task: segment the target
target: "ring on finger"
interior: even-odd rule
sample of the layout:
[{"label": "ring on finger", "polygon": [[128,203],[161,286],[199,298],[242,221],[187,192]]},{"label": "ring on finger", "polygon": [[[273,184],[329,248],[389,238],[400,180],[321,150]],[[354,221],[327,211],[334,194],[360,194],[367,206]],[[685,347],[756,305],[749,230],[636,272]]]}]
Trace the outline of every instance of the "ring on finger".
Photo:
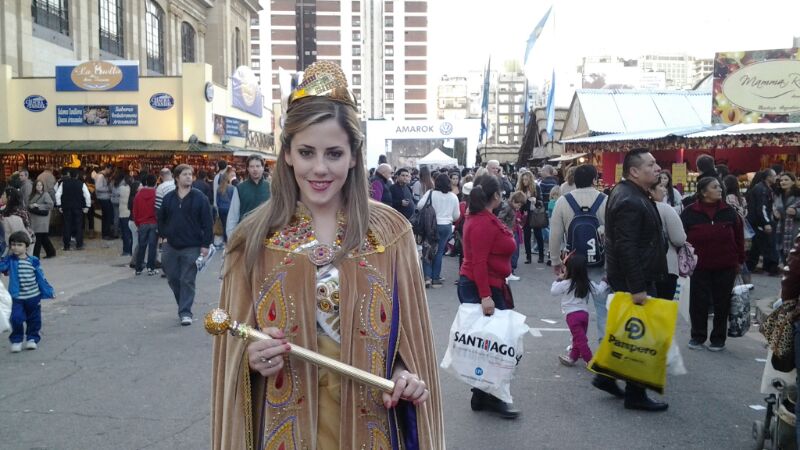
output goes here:
[{"label": "ring on finger", "polygon": [[259,359],[261,363],[266,363],[270,360],[269,359],[263,356],[262,355]]}]

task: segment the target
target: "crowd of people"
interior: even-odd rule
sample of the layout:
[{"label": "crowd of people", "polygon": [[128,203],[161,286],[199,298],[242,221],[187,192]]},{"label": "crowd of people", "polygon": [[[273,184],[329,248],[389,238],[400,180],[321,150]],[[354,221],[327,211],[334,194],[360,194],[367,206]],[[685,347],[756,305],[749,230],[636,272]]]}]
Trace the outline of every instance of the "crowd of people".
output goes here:
[{"label": "crowd of people", "polygon": [[[389,447],[444,449],[441,391],[425,289],[443,288],[442,266],[445,255],[458,256],[457,296],[460,302],[479,304],[485,316],[514,307],[513,282],[520,280],[518,263],[523,251],[526,263],[553,266],[551,294],[559,298],[573,344],[557,361],[569,367],[593,357],[588,335],[591,303],[595,311],[599,339],[605,335],[607,293],[627,291],[638,305],[653,297],[674,298],[678,279],[678,250],[688,242],[694,246],[698,262],[690,281],[691,349],[724,350],[731,289],[737,276],[762,270],[775,275],[793,245],[800,199],[795,175],[771,168],[757,173],[746,193],[740,193],[738,179],[705,154],[696,161],[700,173],[696,194],[683,196],[647,149],[633,149],[624,156],[622,181],[604,193],[596,188],[599,175],[594,165],[580,164],[561,171],[552,166],[513,169],[494,160],[476,168],[394,168],[383,158],[373,170],[366,171],[357,109],[338,66],[320,61],[306,69],[306,79],[289,99],[276,167],[271,177],[259,156],[249,157],[244,181],[222,160],[213,176],[183,164],[154,173],[131,173],[109,165],[86,174],[76,169],[43,172],[33,183],[24,169],[3,193],[2,226],[11,257],[0,260],[0,269],[10,272],[16,315],[11,351],[37,347],[40,315],[29,303],[52,294],[36,258],[43,247],[48,258],[57,254],[48,238],[51,213],[58,210],[63,220],[63,251],[84,249],[84,221],[99,206],[103,239],[121,239],[121,255],[130,256],[136,275],[157,275],[158,258],[177,304],[180,325],[191,325],[197,264],[217,246],[225,248],[220,304],[235,320],[258,328],[274,339],[250,342],[227,337],[215,340],[213,352],[212,448],[243,448],[253,443],[293,449],[294,442],[316,442],[316,448],[354,448],[367,440]],[[287,357],[296,344],[394,381],[390,393],[357,386],[337,372]],[[609,376],[595,375],[591,385],[623,400],[625,409],[666,411],[667,403],[649,398],[643,386],[629,381],[623,389]],[[518,407],[473,387],[470,408],[512,419],[520,416]],[[333,84],[320,91],[313,85],[319,78]],[[707,312],[715,312],[710,335]],[[34,240],[31,260],[25,255]]]},{"label": "crowd of people", "polygon": [[[50,238],[51,229],[60,226],[62,233],[62,252],[85,250],[85,233],[93,233],[96,216],[100,220],[101,239],[109,241],[120,240],[120,256],[130,257],[129,265],[138,277],[146,272],[149,276],[159,275],[158,268],[162,268],[161,277],[166,278],[178,305],[179,323],[190,326],[193,318],[192,311],[198,257],[207,255],[216,233],[220,241],[216,245],[223,246],[227,236],[246,215],[269,199],[270,191],[264,160],[258,154],[248,157],[245,179],[239,182],[236,172],[222,159],[218,164],[219,171],[211,180],[202,169],[195,176],[194,169],[187,165],[163,168],[157,173],[130,171],[109,164],[89,170],[66,168],[58,172],[48,167],[32,181],[27,170],[21,169],[13,175],[4,189],[0,202],[2,206],[0,253],[12,255],[12,237],[20,233],[28,236],[26,252],[37,264],[42,248],[45,252],[43,259],[54,258],[58,254]],[[36,325],[31,327],[32,341],[40,342]],[[12,351],[19,342],[17,334],[12,335]]]},{"label": "crowd of people", "polygon": [[[649,297],[675,299],[679,277],[678,251],[688,243],[694,248],[698,263],[689,280],[691,331],[689,349],[718,352],[725,348],[731,293],[737,278],[749,283],[749,274],[756,271],[778,276],[800,227],[795,220],[800,204],[800,192],[795,175],[776,167],[757,172],[745,193],[739,191],[739,178],[706,154],[696,160],[699,173],[696,193],[684,195],[673,185],[670,172],[661,169],[646,148],[628,152],[623,165],[624,179],[612,189],[601,192],[597,187],[598,174],[594,165],[574,165],[562,172],[549,165],[506,172],[497,161],[488,161],[483,168],[393,168],[384,161],[371,173],[370,190],[372,198],[395,208],[414,224],[424,220],[426,207],[432,207],[436,218],[435,231],[415,226],[426,288],[442,287],[441,258],[446,254],[459,257],[459,279],[455,281],[460,302],[480,303],[486,313],[514,306],[509,282],[518,281],[517,262],[523,250],[526,264],[532,263],[532,255],[538,254],[538,263],[551,265],[555,274],[551,293],[561,298],[563,312],[574,339],[567,353],[559,356],[561,363],[572,367],[580,358],[588,362],[592,355],[587,336],[589,304],[594,304],[599,339],[605,335],[607,293],[615,291],[631,292],[638,303]],[[665,410],[668,404],[650,399],[641,387],[630,382],[624,391],[609,378],[598,375],[593,381],[594,386],[626,399],[625,407],[653,411]],[[505,417],[517,417],[517,409],[473,388],[472,409],[490,409]],[[710,334],[708,330],[709,311],[714,313]]]}]

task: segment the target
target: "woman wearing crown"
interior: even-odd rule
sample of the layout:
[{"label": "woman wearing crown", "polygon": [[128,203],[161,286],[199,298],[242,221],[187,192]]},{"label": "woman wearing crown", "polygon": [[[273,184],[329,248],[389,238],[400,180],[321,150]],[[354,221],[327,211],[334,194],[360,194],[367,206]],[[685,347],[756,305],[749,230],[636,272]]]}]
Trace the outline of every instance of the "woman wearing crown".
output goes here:
[{"label": "woman wearing crown", "polygon": [[[276,339],[249,343],[229,337],[215,341],[213,353],[212,436],[213,449],[444,449],[441,401],[431,326],[413,237],[408,221],[391,208],[369,200],[363,157],[363,140],[353,99],[340,68],[330,62],[317,62],[308,68],[303,81],[289,98],[271,199],[243,220],[231,239],[224,266],[220,305],[239,321],[259,328]],[[287,357],[287,351],[293,343],[395,381],[394,393],[384,393],[308,363]]]}]

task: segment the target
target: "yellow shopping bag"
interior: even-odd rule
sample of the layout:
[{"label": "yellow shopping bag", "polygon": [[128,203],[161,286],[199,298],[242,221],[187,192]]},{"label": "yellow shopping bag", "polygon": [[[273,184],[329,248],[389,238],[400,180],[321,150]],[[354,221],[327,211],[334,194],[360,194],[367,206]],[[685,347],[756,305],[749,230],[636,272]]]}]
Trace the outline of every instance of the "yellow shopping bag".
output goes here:
[{"label": "yellow shopping bag", "polygon": [[678,312],[678,303],[673,301],[650,298],[642,305],[633,304],[631,293],[615,292],[609,308],[605,336],[597,351],[588,366],[593,372],[640,384],[659,393],[663,393],[666,380],[667,357],[675,329]]}]

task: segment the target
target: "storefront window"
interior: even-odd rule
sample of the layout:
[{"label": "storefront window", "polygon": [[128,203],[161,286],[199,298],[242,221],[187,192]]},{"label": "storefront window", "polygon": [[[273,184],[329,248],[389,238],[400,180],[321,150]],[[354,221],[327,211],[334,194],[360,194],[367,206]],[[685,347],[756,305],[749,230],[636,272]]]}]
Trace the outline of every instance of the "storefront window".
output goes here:
[{"label": "storefront window", "polygon": [[146,36],[147,58],[147,66],[149,70],[163,74],[165,65],[163,40],[164,30],[164,12],[162,8],[152,0],[146,0]]},{"label": "storefront window", "polygon": [[100,26],[99,34],[100,49],[124,57],[123,36],[123,21],[122,0],[100,0],[99,4]]},{"label": "storefront window", "polygon": [[69,34],[69,13],[68,0],[32,0],[31,7],[33,19],[35,23],[68,36]]},{"label": "storefront window", "polygon": [[182,61],[188,63],[196,62],[195,51],[195,30],[189,23],[183,22],[181,27],[182,47]]}]

